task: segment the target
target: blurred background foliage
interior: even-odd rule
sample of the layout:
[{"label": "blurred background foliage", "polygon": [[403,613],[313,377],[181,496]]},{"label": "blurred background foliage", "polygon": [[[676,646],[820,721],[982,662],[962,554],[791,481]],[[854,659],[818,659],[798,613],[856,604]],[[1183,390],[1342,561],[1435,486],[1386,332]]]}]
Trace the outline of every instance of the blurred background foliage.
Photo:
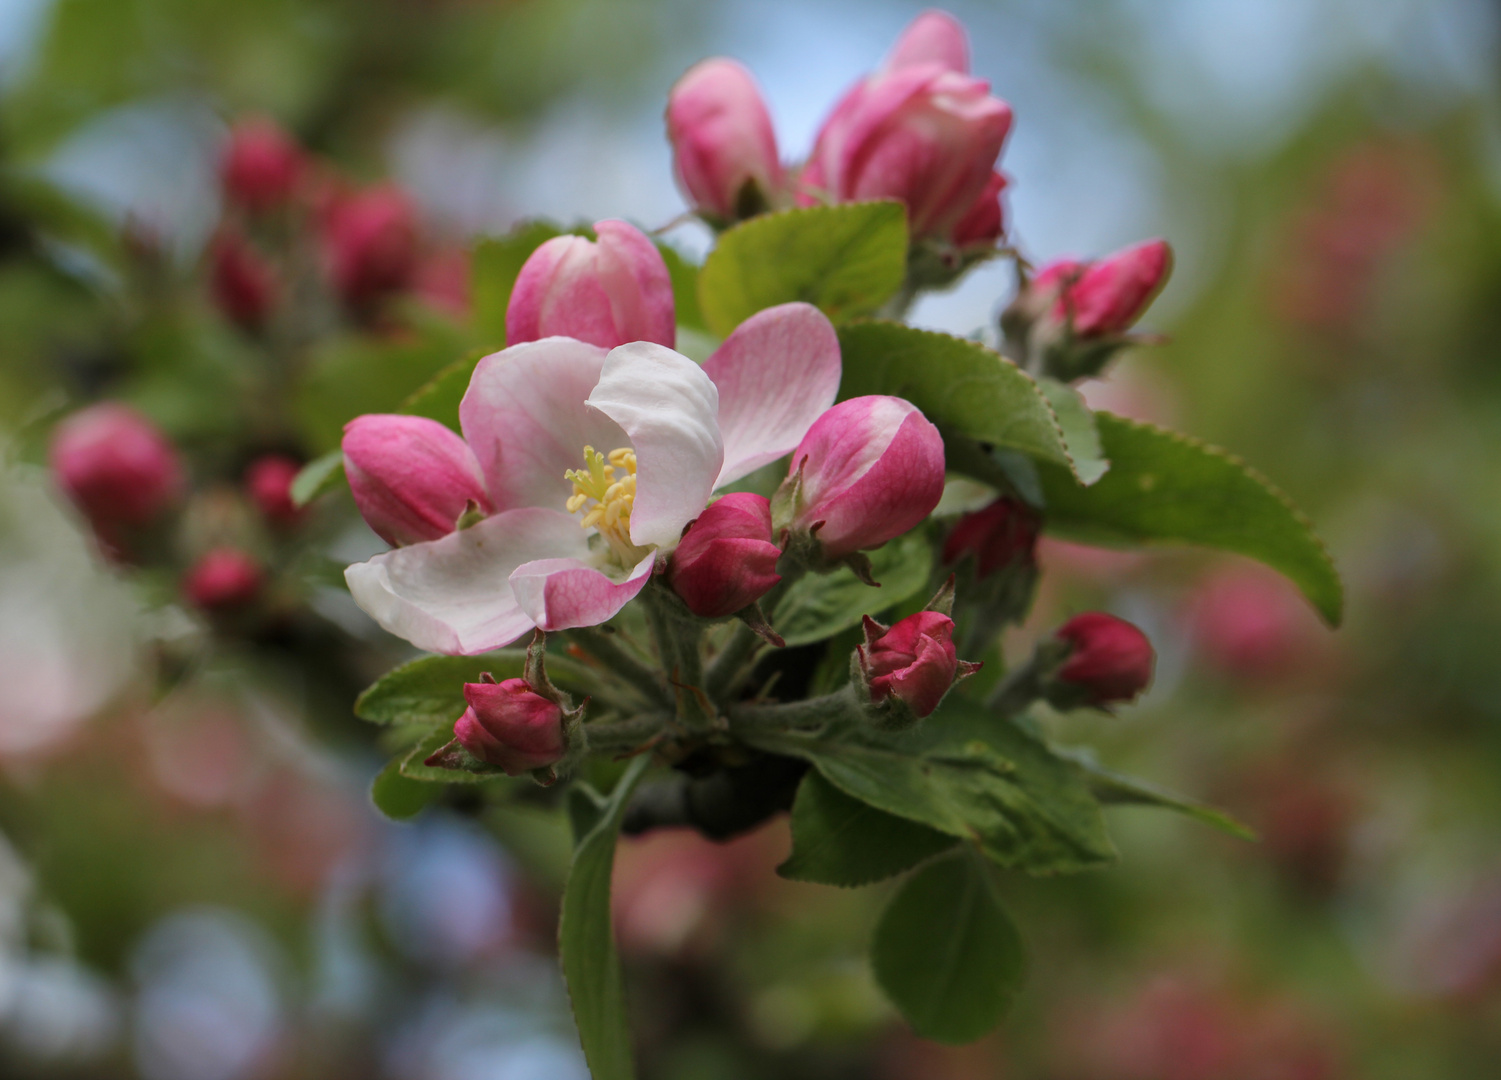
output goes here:
[{"label": "blurred background foliage", "polygon": [[[495,345],[493,297],[467,285],[465,250],[533,215],[568,224],[615,215],[662,227],[680,213],[659,116],[671,80],[698,56],[728,52],[755,68],[796,157],[837,92],[874,63],[917,6],[836,0],[15,0],[0,9],[0,829],[0,1066],[6,1076],[229,1080],[294,1077],[555,1078],[584,1076],[549,951],[567,832],[525,785],[491,784],[401,826],[379,819],[365,794],[383,753],[349,713],[354,692],[401,655],[341,595],[340,567],[376,548],[344,496],[328,496],[290,533],[249,523],[237,478],[257,452],[316,456],[357,412],[393,408],[447,364]],[[1275,1],[979,0],[952,5],[972,30],[977,71],[1015,106],[1013,232],[1027,256],[1095,255],[1155,233],[1175,243],[1179,269],[1148,321],[1171,340],[1130,354],[1086,393],[1095,406],[1166,423],[1240,454],[1285,488],[1331,544],[1351,596],[1346,628],[1329,634],[1287,585],[1244,564],[1185,552],[1120,554],[1046,543],[1044,594],[1018,645],[1086,606],[1116,611],[1148,629],[1160,652],[1157,686],[1118,718],[1058,717],[1057,732],[1097,746],[1104,762],[1227,807],[1262,833],[1251,845],[1148,811],[1114,811],[1120,866],[1077,878],[1005,882],[1031,952],[1031,980],[1000,1034],[960,1051],[915,1041],[880,1001],[862,956],[882,891],[842,892],[778,880],[784,825],[718,847],[684,833],[627,842],[617,874],[617,911],[645,1075],[664,1078],[816,1077],[1188,1080],[1492,1077],[1501,1054],[1501,163],[1496,7],[1481,0]],[[269,113],[350,183],[395,179],[419,206],[424,273],[381,313],[330,314],[271,338],[246,335],[213,306],[205,251],[222,218],[214,168],[229,122]],[[126,580],[50,490],[41,465],[55,419],[100,396],[130,400],[163,426],[192,461],[197,489],[177,554]],[[180,601],[174,562],[232,533],[275,569],[269,614],[249,628],[202,617]],[[915,321],[966,334],[992,318],[1013,284],[998,263],[918,307]],[[709,239],[690,225],[668,235],[691,258]]]}]

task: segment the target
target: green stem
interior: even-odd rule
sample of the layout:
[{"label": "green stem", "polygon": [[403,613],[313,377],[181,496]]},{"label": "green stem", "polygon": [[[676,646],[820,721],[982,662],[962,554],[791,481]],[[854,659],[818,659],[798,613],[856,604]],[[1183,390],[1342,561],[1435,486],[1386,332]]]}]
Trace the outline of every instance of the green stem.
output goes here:
[{"label": "green stem", "polygon": [[588,750],[593,753],[612,753],[635,749],[662,731],[671,718],[667,712],[653,712],[618,721],[582,725],[582,731],[586,734]]},{"label": "green stem", "polygon": [[614,640],[612,635],[596,628],[578,628],[565,631],[571,640],[611,672],[640,692],[651,702],[665,704],[670,702],[671,696],[658,673],[635,657]]},{"label": "green stem", "polygon": [[672,610],[677,598],[662,594],[654,585],[644,589],[641,595],[661,660],[675,691],[678,718],[686,728],[703,728],[714,719],[714,710],[705,693],[701,652],[702,624]]},{"label": "green stem", "polygon": [[1012,671],[987,699],[987,705],[993,710],[1007,717],[1017,716],[1042,696],[1042,689],[1035,662],[1028,663]]},{"label": "green stem", "polygon": [[[712,700],[721,701],[737,689],[744,678],[748,676],[760,651],[768,643],[743,623],[737,623],[731,638],[708,666],[705,688]],[[777,568],[782,571],[782,580],[760,599],[761,610],[773,627],[775,613],[790,588],[807,573],[807,568],[799,562]]]},{"label": "green stem", "polygon": [[801,701],[773,704],[742,704],[731,708],[729,712],[731,732],[751,733],[769,731],[811,730],[824,727],[833,722],[860,718],[862,712],[853,684],[847,684],[839,690],[823,696]]}]

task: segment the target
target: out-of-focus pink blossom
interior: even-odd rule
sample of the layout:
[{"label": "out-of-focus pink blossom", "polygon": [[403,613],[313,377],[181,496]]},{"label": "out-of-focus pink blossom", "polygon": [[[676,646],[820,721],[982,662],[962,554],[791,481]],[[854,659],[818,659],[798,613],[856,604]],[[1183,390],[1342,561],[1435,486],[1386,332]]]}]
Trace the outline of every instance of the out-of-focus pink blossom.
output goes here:
[{"label": "out-of-focus pink blossom", "polygon": [[239,548],[221,547],[207,551],[189,570],[183,582],[183,593],[193,605],[207,611],[219,611],[243,606],[254,600],[261,590],[264,580],[264,573],[258,561]]},{"label": "out-of-focus pink blossom", "polygon": [[480,465],[464,439],[440,422],[422,417],[388,414],[367,414],[347,423],[342,444],[349,484],[359,510],[371,529],[393,546],[437,539],[452,533],[471,502],[485,515],[494,509],[485,487]]},{"label": "out-of-focus pink blossom", "polygon": [[471,306],[470,261],[468,251],[455,247],[438,250],[424,257],[419,264],[413,288],[417,296],[434,307],[458,317],[467,317]]},{"label": "out-of-focus pink blossom", "polygon": [[[936,709],[960,672],[960,666],[952,640],[954,623],[949,616],[933,611],[921,611],[901,620],[886,630],[867,616],[865,620],[866,643],[858,646],[860,664],[872,701],[879,702],[891,696],[901,700],[920,718],[928,716]],[[974,670],[973,665],[966,665],[967,672]]]},{"label": "out-of-focus pink blossom", "polygon": [[301,518],[302,510],[294,504],[291,492],[292,485],[301,467],[295,459],[281,454],[266,454],[255,459],[246,470],[244,479],[246,492],[266,519],[278,525],[289,524]]},{"label": "out-of-focus pink blossom", "polygon": [[775,568],[782,551],[771,542],[772,524],[770,505],[765,497],[751,493],[731,493],[720,498],[693,522],[669,560],[666,580],[693,613],[705,618],[719,618],[731,615],[755,602],[781,580]]},{"label": "out-of-focus pink blossom", "polygon": [[726,223],[768,207],[783,189],[785,182],[772,121],[753,77],[742,65],[723,57],[699,62],[681,77],[670,94],[666,115],[669,139],[673,147],[675,171],[680,187],[697,211]]},{"label": "out-of-focus pink blossom", "polygon": [[967,555],[976,558],[976,574],[981,580],[1004,568],[1014,565],[1035,565],[1035,550],[1041,527],[1041,516],[1017,497],[1003,496],[984,508],[964,515],[951,531],[943,547],[943,562],[948,565],[956,564]]},{"label": "out-of-focus pink blossom", "polygon": [[1256,567],[1230,567],[1207,579],[1193,599],[1189,615],[1194,642],[1215,665],[1230,674],[1249,679],[1260,679],[1288,672],[1303,660],[1315,657],[1315,618],[1293,588],[1276,575]]},{"label": "out-of-focus pink blossom", "polygon": [[304,151],[282,128],[269,118],[255,116],[234,126],[220,162],[220,177],[226,199],[249,212],[260,213],[285,205],[293,196],[306,170]]},{"label": "out-of-focus pink blossom", "polygon": [[1051,311],[1051,319],[1060,324],[1070,320],[1073,332],[1078,338],[1090,338],[1124,333],[1137,321],[1165,283],[1172,267],[1172,252],[1165,240],[1151,240],[1091,263],[1083,263],[1070,259],[1057,260],[1040,270],[1028,287],[1039,296],[1057,295]]},{"label": "out-of-focus pink blossom", "polygon": [[514,345],[553,336],[570,337],[606,349],[637,341],[648,341],[671,347],[676,338],[675,309],[670,277],[663,257],[648,237],[624,221],[606,220],[595,223],[596,242],[580,236],[557,236],[538,247],[524,264],[511,295],[506,314],[507,344]]},{"label": "out-of-focus pink blossom", "polygon": [[886,66],[849,90],[824,124],[800,180],[799,201],[808,204],[894,197],[906,204],[911,235],[953,240],[961,222],[966,222],[965,234],[971,238],[987,233],[1000,209],[976,208],[985,192],[995,184],[995,165],[1013,120],[1010,106],[989,94],[989,83],[969,76],[963,30],[950,17],[927,12],[903,35]]},{"label": "out-of-focus pink blossom", "polygon": [[1132,700],[1146,688],[1152,678],[1155,654],[1145,634],[1131,623],[1103,612],[1087,612],[1070,619],[1055,632],[1055,637],[1072,645],[1072,651],[1055,675],[1055,680],[1083,691],[1085,703],[1098,707]]},{"label": "out-of-focus pink blossom", "polygon": [[122,404],[106,402],[85,408],[62,422],[53,435],[50,450],[50,466],[59,486],[97,527],[146,525],[179,499],[184,485],[183,470],[175,449],[157,427],[138,412]]},{"label": "out-of-focus pink blossom", "polygon": [[227,318],[248,331],[257,331],[265,325],[278,299],[279,288],[275,270],[250,244],[243,236],[234,230],[223,229],[215,238],[210,247],[210,286],[214,301]]},{"label": "out-of-focus pink blossom", "polygon": [[817,419],[792,455],[789,484],[801,473],[801,490],[791,527],[812,531],[828,558],[838,558],[859,550],[877,547],[915,527],[939,504],[944,484],[945,463],[942,436],[914,405],[890,396],[865,396],[840,402]]},{"label": "out-of-focus pink blossom", "polygon": [[336,294],[351,308],[362,309],[383,297],[409,287],[418,264],[418,234],[416,210],[407,194],[395,185],[385,184],[332,198],[323,216],[323,240],[329,280]]},{"label": "out-of-focus pink blossom", "polygon": [[567,745],[563,729],[563,711],[556,703],[535,693],[523,678],[511,678],[498,683],[488,682],[465,684],[464,693],[468,707],[454,727],[455,737],[469,753],[513,776],[554,764],[566,755]]}]

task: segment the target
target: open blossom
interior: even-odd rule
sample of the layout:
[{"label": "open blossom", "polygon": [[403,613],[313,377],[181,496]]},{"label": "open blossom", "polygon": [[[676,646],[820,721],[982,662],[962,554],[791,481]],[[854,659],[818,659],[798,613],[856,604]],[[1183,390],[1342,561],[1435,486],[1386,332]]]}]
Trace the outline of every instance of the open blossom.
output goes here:
[{"label": "open blossom", "polygon": [[607,220],[595,223],[596,242],[580,236],[558,236],[542,244],[528,258],[516,280],[506,312],[507,345],[515,345],[552,336],[568,336],[607,350],[634,341],[648,341],[671,347],[676,339],[675,311],[671,281],[661,253],[641,231],[623,221]]},{"label": "open blossom", "polygon": [[707,508],[689,528],[670,559],[667,574],[668,583],[694,614],[707,618],[718,618],[734,614],[758,600],[781,580],[775,568],[782,551],[771,542],[772,520],[769,501],[763,496],[745,492],[727,494]]},{"label": "open blossom", "polygon": [[752,76],[742,65],[725,58],[713,58],[695,65],[678,80],[670,95],[666,116],[677,181],[697,211],[727,222],[765,208],[785,184],[772,121]]},{"label": "open blossom", "polygon": [[184,484],[183,470],[176,451],[158,428],[133,408],[108,401],[85,408],[63,421],[54,433],[49,454],[52,472],[60,487],[96,526],[139,526],[147,524],[180,497]]},{"label": "open blossom", "polygon": [[912,236],[954,240],[960,231],[972,240],[990,230],[992,216],[998,228],[1000,184],[994,168],[1013,120],[1010,106],[989,94],[989,84],[967,74],[968,55],[962,28],[948,16],[933,11],[920,16],[898,42],[886,64],[847,93],[824,124],[800,180],[800,201],[809,204],[831,199],[836,202],[895,197],[906,204]]},{"label": "open blossom", "polygon": [[[345,571],[355,600],[385,628],[426,650],[470,655],[508,644],[536,627],[547,630],[593,625],[610,618],[644,587],[657,558],[677,546],[686,525],[702,515],[713,491],[790,452],[835,398],[840,376],[838,340],[827,318],[806,303],[767,308],[743,323],[702,366],[661,345],[643,340],[608,350],[576,339],[553,337],[512,346],[479,361],[459,411],[464,440],[478,462],[491,514],[469,527],[378,555]],[[402,499],[421,503],[423,472],[415,470],[403,480]]]},{"label": "open blossom", "polygon": [[455,725],[454,734],[459,743],[476,758],[499,767],[512,776],[554,764],[565,756],[567,748],[563,725],[563,710],[554,702],[532,691],[531,686],[521,677],[498,682],[465,683],[464,694],[468,707]]},{"label": "open blossom", "polygon": [[1069,259],[1058,260],[1040,270],[1029,286],[1029,290],[1041,298],[1057,293],[1048,317],[1059,324],[1071,319],[1073,332],[1077,337],[1088,338],[1124,333],[1137,321],[1165,283],[1172,266],[1172,250],[1164,240],[1151,240],[1091,263],[1083,263]]},{"label": "open blossom", "polygon": [[936,427],[914,406],[898,397],[866,396],[843,401],[818,418],[794,451],[787,483],[798,485],[791,526],[794,530],[808,530],[816,537],[825,556],[832,559],[878,546],[911,530],[936,507],[943,494],[945,467],[943,440]]},{"label": "open blossom", "polygon": [[921,611],[901,620],[888,629],[868,617],[864,620],[866,643],[857,647],[860,666],[872,701],[879,702],[893,696],[905,703],[918,718],[926,717],[934,711],[959,675],[972,673],[978,666],[960,662],[952,642],[953,620],[948,616],[936,611]]}]

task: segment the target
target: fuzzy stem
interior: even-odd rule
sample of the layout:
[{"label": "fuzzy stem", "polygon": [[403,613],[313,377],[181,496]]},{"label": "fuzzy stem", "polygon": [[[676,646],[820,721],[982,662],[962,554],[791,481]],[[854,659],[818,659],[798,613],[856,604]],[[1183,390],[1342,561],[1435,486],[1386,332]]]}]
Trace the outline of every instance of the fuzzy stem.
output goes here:
[{"label": "fuzzy stem", "polygon": [[639,660],[614,640],[613,636],[596,628],[576,628],[566,632],[573,642],[617,676],[642,693],[649,701],[666,705],[672,698],[657,672]]},{"label": "fuzzy stem", "polygon": [[670,713],[662,712],[652,712],[617,721],[586,724],[581,729],[586,736],[588,749],[592,753],[614,753],[634,749],[646,742],[661,731],[671,719]]},{"label": "fuzzy stem", "polygon": [[840,720],[860,720],[862,712],[853,684],[847,684],[839,690],[826,695],[801,701],[773,704],[741,704],[730,709],[729,716],[731,731],[747,733],[771,731],[814,730]]},{"label": "fuzzy stem", "polygon": [[[766,642],[744,623],[738,623],[729,641],[708,666],[705,687],[712,700],[720,701],[736,690],[743,679],[749,675],[755,659]],[[775,613],[788,591],[808,571],[804,565],[786,560],[790,565],[778,566],[782,573],[781,581],[759,600],[762,611],[773,627]]]}]

